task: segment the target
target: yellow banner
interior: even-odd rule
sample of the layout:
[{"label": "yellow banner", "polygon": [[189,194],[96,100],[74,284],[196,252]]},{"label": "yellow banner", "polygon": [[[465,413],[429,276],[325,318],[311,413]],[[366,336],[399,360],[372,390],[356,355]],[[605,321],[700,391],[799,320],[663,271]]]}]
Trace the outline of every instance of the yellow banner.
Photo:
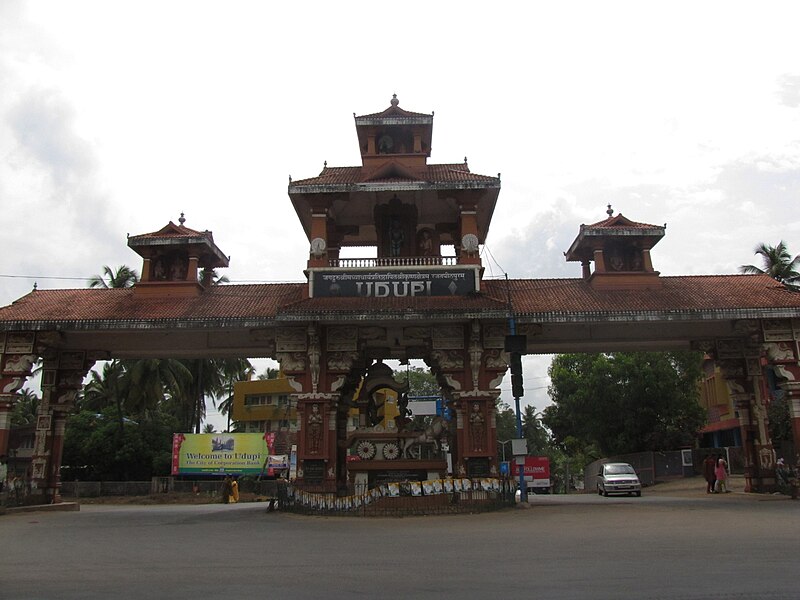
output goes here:
[{"label": "yellow banner", "polygon": [[214,433],[212,434],[174,434],[172,453],[172,475],[199,474],[260,474],[269,455],[268,437],[275,434],[253,433]]}]

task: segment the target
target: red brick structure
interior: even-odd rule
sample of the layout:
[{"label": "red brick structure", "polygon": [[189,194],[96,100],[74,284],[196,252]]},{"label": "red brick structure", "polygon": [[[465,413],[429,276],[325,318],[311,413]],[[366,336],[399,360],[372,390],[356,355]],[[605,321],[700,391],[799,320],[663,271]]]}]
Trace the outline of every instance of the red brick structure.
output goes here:
[{"label": "red brick structure", "polygon": [[[357,481],[370,484],[393,477],[441,477],[448,471],[447,447],[455,474],[489,476],[496,473],[495,405],[509,360],[503,348],[512,306],[519,334],[527,335],[527,353],[698,348],[718,360],[737,404],[750,490],[768,489],[774,482],[774,459],[768,434],[762,381],[765,364],[774,369],[792,401],[796,442],[800,439],[800,296],[766,276],[716,276],[660,277],[649,254],[666,229],[634,222],[609,210],[607,220],[583,227],[565,257],[582,263],[582,276],[572,279],[484,280],[480,255],[500,189],[500,178],[473,174],[466,163],[429,164],[433,115],[404,111],[395,97],[386,111],[354,118],[363,164],[353,167],[325,167],[318,176],[289,183],[289,196],[308,240],[307,284],[209,285],[213,270],[229,264],[210,234],[171,223],[154,233],[131,237],[128,245],[143,258],[142,281],[131,289],[36,290],[0,310],[0,455],[8,442],[8,410],[37,357],[43,358],[43,394],[32,464],[35,488],[42,496],[57,500],[64,421],[87,370],[98,360],[135,357],[270,357],[278,360],[293,389],[292,400],[298,411],[298,480],[304,487],[338,491]],[[423,359],[432,370],[455,417],[449,424],[437,422],[427,431],[408,431],[402,418],[394,426],[376,427],[381,408],[376,391],[390,386],[402,396],[403,386],[392,381],[382,360]],[[371,257],[342,258],[342,248],[373,247]],[[348,414],[358,408],[356,423]]]}]

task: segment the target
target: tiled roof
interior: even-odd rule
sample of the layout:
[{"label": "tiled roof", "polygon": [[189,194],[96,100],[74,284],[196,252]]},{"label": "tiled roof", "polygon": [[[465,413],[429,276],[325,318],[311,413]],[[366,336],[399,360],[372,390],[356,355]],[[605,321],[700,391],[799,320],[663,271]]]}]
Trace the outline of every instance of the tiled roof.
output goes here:
[{"label": "tiled roof", "polygon": [[662,288],[653,289],[602,290],[593,288],[590,283],[582,279],[544,279],[510,280],[507,289],[505,280],[484,281],[482,285],[486,293],[497,298],[505,298],[509,288],[515,312],[519,315],[529,315],[546,320],[592,319],[591,315],[602,316],[647,313],[655,313],[686,316],[708,314],[786,309],[800,317],[800,293],[789,291],[786,287],[765,275],[713,275],[709,276],[689,276],[661,277]]},{"label": "tiled roof", "polygon": [[306,294],[307,286],[301,283],[295,284],[219,285],[205,291],[198,296],[188,297],[175,296],[163,297],[136,294],[132,288],[116,289],[82,289],[36,290],[21,298],[9,306],[0,308],[0,324],[11,321],[20,323],[33,321],[44,322],[90,322],[107,321],[132,322],[173,320],[202,320],[249,319],[274,318],[280,307],[300,299]]},{"label": "tiled roof", "polygon": [[213,234],[207,230],[202,232],[194,230],[183,225],[175,225],[171,220],[165,227],[155,232],[135,235],[129,238],[132,239],[163,238],[161,237],[179,238],[183,237],[190,238],[200,237],[211,238]]},{"label": "tiled roof", "polygon": [[516,315],[544,322],[638,319],[645,313],[658,318],[763,318],[800,315],[800,293],[792,292],[765,275],[661,277],[661,289],[597,290],[582,279],[489,280],[482,282],[483,293],[460,297],[350,298],[307,298],[307,284],[218,285],[195,297],[155,297],[134,293],[133,289],[84,289],[36,290],[0,310],[0,330],[19,329],[47,329],[59,324],[65,328],[87,329],[94,327],[125,328],[141,323],[180,322],[218,326],[225,323],[255,323],[275,320],[332,319],[338,316],[354,320],[381,319],[405,319],[470,315],[500,318],[505,314],[508,288]]},{"label": "tiled roof", "polygon": [[621,228],[644,229],[664,229],[660,226],[635,222],[624,217],[621,213],[615,216],[611,216],[604,220],[590,225],[582,225],[582,229],[595,229],[612,228],[617,229]]},{"label": "tiled roof", "polygon": [[[427,165],[427,171],[419,180],[431,183],[495,182],[498,178],[471,173],[468,166],[462,162],[454,164],[435,164]],[[318,176],[301,180],[291,181],[290,187],[325,185],[351,185],[364,182],[362,167],[325,167]],[[370,179],[369,183],[380,183],[416,181],[400,177],[393,177],[382,179]]]}]

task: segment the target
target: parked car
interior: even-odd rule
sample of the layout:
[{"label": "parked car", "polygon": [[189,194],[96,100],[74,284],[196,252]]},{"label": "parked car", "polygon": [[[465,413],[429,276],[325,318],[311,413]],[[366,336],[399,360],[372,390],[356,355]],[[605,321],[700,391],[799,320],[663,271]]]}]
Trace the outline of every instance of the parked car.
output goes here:
[{"label": "parked car", "polygon": [[598,475],[597,486],[598,494],[605,496],[612,494],[624,494],[641,496],[641,483],[633,467],[627,463],[607,463],[602,466]]}]

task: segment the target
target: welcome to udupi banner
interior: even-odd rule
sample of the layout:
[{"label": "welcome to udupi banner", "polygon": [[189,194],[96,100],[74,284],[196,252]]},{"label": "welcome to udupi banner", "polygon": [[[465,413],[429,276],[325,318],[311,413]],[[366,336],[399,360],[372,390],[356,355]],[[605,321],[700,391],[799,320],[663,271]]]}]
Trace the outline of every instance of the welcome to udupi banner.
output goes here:
[{"label": "welcome to udupi banner", "polygon": [[270,449],[274,442],[274,432],[272,433],[246,433],[174,434],[172,453],[172,475],[201,474],[228,474],[235,475],[260,474],[264,468],[270,453]]}]

